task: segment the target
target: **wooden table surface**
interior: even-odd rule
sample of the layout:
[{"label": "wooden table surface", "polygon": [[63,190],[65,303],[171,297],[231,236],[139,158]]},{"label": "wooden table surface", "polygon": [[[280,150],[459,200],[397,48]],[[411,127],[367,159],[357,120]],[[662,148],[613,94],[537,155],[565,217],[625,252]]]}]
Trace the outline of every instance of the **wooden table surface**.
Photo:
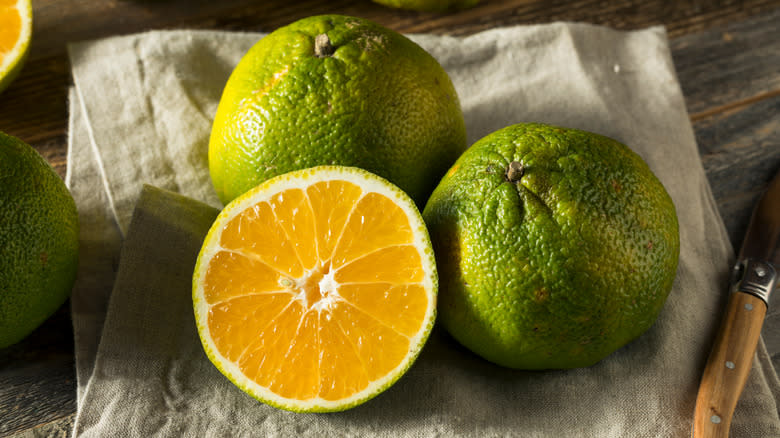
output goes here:
[{"label": "wooden table surface", "polygon": [[[0,97],[0,130],[31,143],[63,177],[67,167],[67,87],[72,83],[66,51],[66,43],[154,29],[200,28],[267,32],[302,17],[323,13],[338,13],[364,17],[401,32],[464,35],[499,26],[567,21],[581,21],[623,29],[636,29],[659,24],[666,26],[675,64],[701,155],[712,189],[733,244],[739,247],[754,201],[780,166],[780,0],[612,0],[484,0],[473,9],[450,14],[435,14],[393,10],[364,0],[125,0],[33,0],[34,18],[33,38],[28,61],[19,78]],[[76,409],[72,329],[68,303],[22,343],[0,351],[0,436],[22,433],[27,436],[69,436]]]}]

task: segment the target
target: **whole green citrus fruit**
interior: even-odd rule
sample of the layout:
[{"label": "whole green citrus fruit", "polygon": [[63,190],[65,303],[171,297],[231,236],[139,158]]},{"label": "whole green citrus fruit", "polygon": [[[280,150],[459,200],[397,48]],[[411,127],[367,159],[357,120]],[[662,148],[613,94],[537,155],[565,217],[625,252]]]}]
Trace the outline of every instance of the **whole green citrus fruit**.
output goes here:
[{"label": "whole green citrus fruit", "polygon": [[429,12],[443,12],[452,11],[474,7],[480,0],[371,0],[376,3],[395,8]]},{"label": "whole green citrus fruit", "polygon": [[61,306],[70,294],[75,279],[78,260],[78,218],[74,201],[62,180],[45,160],[34,149],[17,138],[0,133],[0,349],[20,341],[41,324]]},{"label": "whole green citrus fruit", "polygon": [[466,147],[465,125],[456,92],[447,74],[433,57],[406,37],[366,20],[337,15],[308,17],[275,31],[263,38],[246,53],[229,78],[218,106],[209,143],[209,165],[212,182],[221,200],[226,203],[265,180],[290,171],[321,165],[336,164],[363,168],[386,178],[408,193],[419,206],[423,205],[438,180]]},{"label": "whole green citrus fruit", "polygon": [[440,274],[439,321],[459,342],[484,358],[504,366],[523,369],[568,368],[590,366],[646,331],[655,322],[675,279],[679,250],[678,220],[672,200],[641,157],[619,142],[588,132],[538,124],[519,124],[499,130],[478,141],[459,158],[432,194],[423,214],[429,227]]}]

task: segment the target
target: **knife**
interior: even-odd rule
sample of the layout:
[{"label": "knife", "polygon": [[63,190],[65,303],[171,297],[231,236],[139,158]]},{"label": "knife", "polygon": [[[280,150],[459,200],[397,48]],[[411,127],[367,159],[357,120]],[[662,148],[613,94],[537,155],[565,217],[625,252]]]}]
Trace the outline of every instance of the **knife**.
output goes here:
[{"label": "knife", "polygon": [[749,374],[769,302],[769,296],[778,281],[780,266],[780,171],[772,180],[753,211],[745,237],[732,273],[731,292],[722,321],[701,379],[694,413],[693,438],[705,438],[728,437],[732,415]]}]

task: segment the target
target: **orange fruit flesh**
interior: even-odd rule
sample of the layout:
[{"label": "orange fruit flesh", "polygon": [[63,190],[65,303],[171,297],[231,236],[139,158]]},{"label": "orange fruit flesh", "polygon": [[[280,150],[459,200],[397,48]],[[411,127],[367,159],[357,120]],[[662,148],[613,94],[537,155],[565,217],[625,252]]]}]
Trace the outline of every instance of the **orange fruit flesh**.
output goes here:
[{"label": "orange fruit flesh", "polygon": [[346,181],[323,181],[304,188],[288,189],[239,213],[227,223],[220,236],[220,249],[209,262],[204,283],[204,297],[209,307],[208,328],[218,352],[238,367],[245,376],[282,397],[301,400],[320,398],[331,401],[343,399],[362,390],[397,367],[409,353],[410,339],[422,329],[429,300],[423,284],[425,276],[420,255],[413,243],[413,233],[407,216],[392,200],[378,193],[363,194],[361,187]]},{"label": "orange fruit flesh", "polygon": [[22,22],[19,10],[17,8],[17,0],[0,0],[0,65],[4,56],[14,48],[21,34]]}]

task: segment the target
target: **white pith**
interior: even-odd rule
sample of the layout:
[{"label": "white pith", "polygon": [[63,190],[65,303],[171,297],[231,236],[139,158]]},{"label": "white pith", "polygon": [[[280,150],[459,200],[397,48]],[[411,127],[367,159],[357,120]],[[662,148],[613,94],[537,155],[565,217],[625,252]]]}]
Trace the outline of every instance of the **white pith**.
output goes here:
[{"label": "white pith", "polygon": [[324,310],[329,310],[333,303],[341,298],[338,292],[338,284],[334,278],[337,270],[326,269],[327,273],[318,281],[318,288],[321,296],[320,300],[310,303],[304,286],[309,282],[310,278],[323,269],[320,265],[307,271],[299,278],[283,278],[279,285],[286,290],[290,290],[294,297],[293,299],[301,303],[302,307],[308,309],[307,312],[312,311],[320,312]]},{"label": "white pith", "polygon": [[[412,201],[401,191],[380,178],[359,169],[324,166],[272,179],[236,199],[220,213],[207,237],[194,274],[196,287],[193,291],[195,314],[202,342],[207,353],[227,377],[251,395],[270,404],[287,409],[309,411],[330,411],[354,405],[375,395],[394,381],[405,371],[416,357],[432,327],[436,302],[436,270],[426,228]],[[210,336],[208,322],[209,307],[204,297],[202,282],[197,280],[205,274],[210,259],[222,249],[219,245],[219,231],[234,217],[259,202],[268,201],[276,194],[287,189],[307,187],[318,182],[340,180],[354,183],[363,189],[362,196],[374,192],[387,196],[401,208],[409,219],[414,238],[412,243],[419,251],[424,272],[428,273],[420,284],[425,288],[429,303],[423,323],[417,333],[409,339],[409,353],[393,370],[349,398],[331,401],[318,397],[306,400],[289,399],[276,394],[246,377],[236,364],[231,362],[220,354]],[[288,289],[309,311],[328,312],[333,303],[342,299],[338,292],[339,285],[334,278],[336,270],[326,269],[318,284],[321,296],[316,302],[308,303],[306,294],[300,290],[315,270],[324,268],[319,266],[308,271],[300,278],[289,278],[290,286],[280,285],[280,289]]]},{"label": "white pith", "polygon": [[[311,304],[311,308],[319,312],[323,310],[329,310],[334,301],[338,300],[340,296],[338,293],[338,284],[335,280],[335,271],[329,271],[318,283],[319,288],[322,298],[315,303]],[[308,307],[310,303],[303,303]]]}]

